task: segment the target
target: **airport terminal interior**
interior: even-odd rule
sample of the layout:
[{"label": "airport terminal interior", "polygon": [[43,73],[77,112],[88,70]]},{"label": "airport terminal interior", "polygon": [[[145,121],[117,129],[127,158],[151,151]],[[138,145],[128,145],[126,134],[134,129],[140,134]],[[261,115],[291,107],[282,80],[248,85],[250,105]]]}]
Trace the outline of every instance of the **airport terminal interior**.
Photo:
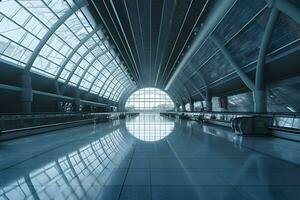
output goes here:
[{"label": "airport terminal interior", "polygon": [[300,200],[300,0],[0,0],[0,200],[19,200],[23,199],[46,200],[51,199],[90,200]]}]

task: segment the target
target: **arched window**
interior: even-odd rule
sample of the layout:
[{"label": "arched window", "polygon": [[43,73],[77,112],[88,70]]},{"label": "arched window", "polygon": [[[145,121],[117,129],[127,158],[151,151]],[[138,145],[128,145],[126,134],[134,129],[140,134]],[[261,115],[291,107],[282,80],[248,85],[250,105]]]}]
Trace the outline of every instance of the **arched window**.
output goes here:
[{"label": "arched window", "polygon": [[167,93],[159,89],[155,88],[145,88],[138,90],[131,95],[128,99],[125,105],[126,110],[129,111],[138,110],[143,111],[147,111],[168,110],[173,110],[174,108],[174,104],[173,102]]}]

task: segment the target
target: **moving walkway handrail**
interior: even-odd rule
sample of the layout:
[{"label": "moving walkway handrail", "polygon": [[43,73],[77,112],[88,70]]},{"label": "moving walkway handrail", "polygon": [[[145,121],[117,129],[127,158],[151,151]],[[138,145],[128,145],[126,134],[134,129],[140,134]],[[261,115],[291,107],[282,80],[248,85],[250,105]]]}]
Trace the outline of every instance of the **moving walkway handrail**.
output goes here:
[{"label": "moving walkway handrail", "polygon": [[203,121],[204,120],[217,121],[222,121],[225,123],[231,123],[231,122],[234,118],[241,117],[265,117],[272,118],[272,126],[269,127],[272,129],[282,129],[286,130],[290,129],[293,132],[299,132],[300,130],[300,113],[275,112],[265,113],[243,112],[231,112],[219,111],[215,111],[213,112],[165,112],[165,114],[184,115],[196,117],[197,116],[202,116]]},{"label": "moving walkway handrail", "polygon": [[0,120],[4,120],[19,119],[41,118],[50,117],[59,117],[76,116],[93,116],[106,115],[110,115],[129,114],[133,114],[136,112],[111,112],[99,113],[81,112],[64,113],[58,112],[60,113],[39,113],[21,114],[11,114],[13,113],[0,114]]},{"label": "moving walkway handrail", "polygon": [[218,114],[235,115],[239,115],[256,116],[262,116],[266,117],[279,116],[291,116],[296,117],[296,116],[300,117],[300,113],[298,112],[273,112],[263,113],[247,112],[243,112],[237,111],[239,112],[227,111],[214,111],[210,112],[206,111],[202,112],[197,112],[185,111],[183,112],[163,112],[165,113],[169,113],[180,114],[184,113],[185,114],[203,114],[201,115],[210,114]]},{"label": "moving walkway handrail", "polygon": [[89,120],[89,121],[93,121],[101,119],[112,119],[121,118],[124,116],[138,114],[131,112],[109,112],[105,113],[51,113],[43,114],[39,113],[39,114],[33,113],[35,114],[19,115],[0,115],[0,133],[8,132],[11,130],[24,130],[32,128],[43,128],[49,126],[61,125],[65,123],[70,123]]}]

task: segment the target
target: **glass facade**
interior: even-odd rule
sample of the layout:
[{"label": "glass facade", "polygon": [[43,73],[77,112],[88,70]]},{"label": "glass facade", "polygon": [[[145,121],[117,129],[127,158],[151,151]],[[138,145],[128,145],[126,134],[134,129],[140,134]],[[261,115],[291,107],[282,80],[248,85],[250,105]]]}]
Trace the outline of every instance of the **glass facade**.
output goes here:
[{"label": "glass facade", "polygon": [[[5,61],[23,68],[28,68],[33,72],[41,74],[45,76],[53,78],[67,85],[70,85],[114,101],[118,101],[124,88],[133,86],[133,83],[120,59],[116,56],[105,35],[101,26],[93,25],[87,18],[83,9],[77,9],[81,7],[73,2],[73,0],[37,0],[33,1],[29,0],[16,1],[12,0],[2,0],[0,3],[0,61]],[[30,59],[34,59],[31,65]]]},{"label": "glass facade", "polygon": [[130,96],[125,105],[126,110],[130,111],[137,110],[143,110],[147,111],[156,110],[173,110],[174,108],[174,104],[172,100],[169,96],[168,94],[161,90],[156,88],[144,88],[135,92]]}]

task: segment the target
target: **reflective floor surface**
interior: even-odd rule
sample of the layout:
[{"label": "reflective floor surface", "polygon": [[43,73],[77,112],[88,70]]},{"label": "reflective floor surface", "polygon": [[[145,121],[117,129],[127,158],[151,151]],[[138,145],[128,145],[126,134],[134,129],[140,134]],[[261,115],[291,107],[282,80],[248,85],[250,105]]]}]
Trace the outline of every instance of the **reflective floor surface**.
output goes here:
[{"label": "reflective floor surface", "polygon": [[300,172],[299,163],[300,144],[295,142],[273,138],[252,137],[244,138],[237,138],[230,132],[216,127],[204,126],[196,122],[176,120],[153,114],[144,114],[126,120],[109,122],[62,130],[6,142],[0,144],[0,199],[102,199],[106,200],[117,199],[130,199],[145,200],[149,199],[170,200],[182,199],[186,200],[201,199],[215,200],[224,199],[232,200],[255,199],[271,200],[276,199],[300,199]]}]

